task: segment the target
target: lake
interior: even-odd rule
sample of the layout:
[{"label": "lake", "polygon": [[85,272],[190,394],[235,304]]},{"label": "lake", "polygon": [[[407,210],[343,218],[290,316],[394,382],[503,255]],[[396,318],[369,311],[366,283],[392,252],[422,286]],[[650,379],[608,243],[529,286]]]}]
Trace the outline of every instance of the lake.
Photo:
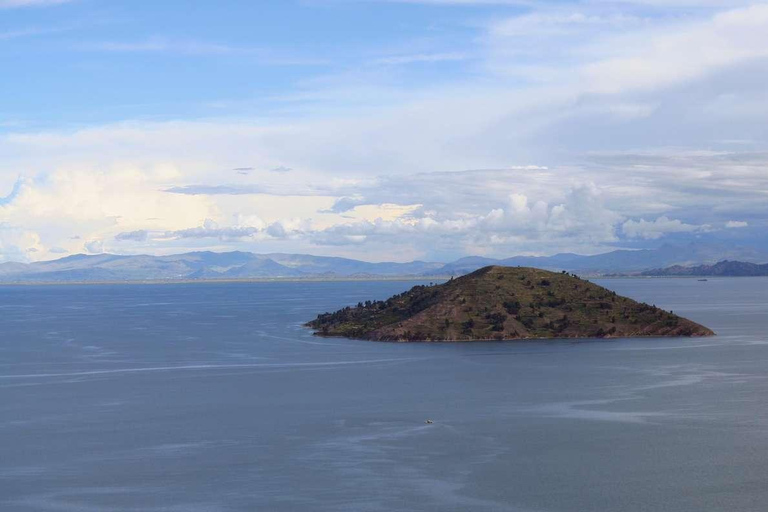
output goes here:
[{"label": "lake", "polygon": [[382,299],[411,287],[413,282],[225,283],[149,285],[0,286],[0,511],[49,511],[206,511],[626,511],[761,511],[768,508],[768,278],[719,278],[701,282],[694,279],[609,279],[596,282],[629,297],[658,305],[715,329],[717,338],[403,344],[315,338],[301,324],[318,314],[369,299]]}]

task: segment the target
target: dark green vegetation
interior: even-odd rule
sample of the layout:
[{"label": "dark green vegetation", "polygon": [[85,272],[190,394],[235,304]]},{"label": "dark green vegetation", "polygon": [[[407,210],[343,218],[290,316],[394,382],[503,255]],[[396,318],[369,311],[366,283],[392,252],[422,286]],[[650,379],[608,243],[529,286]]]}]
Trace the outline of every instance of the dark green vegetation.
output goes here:
[{"label": "dark green vegetation", "polygon": [[758,264],[746,262],[725,260],[712,265],[704,265],[688,267],[678,265],[665,268],[647,271],[642,273],[642,275],[651,276],[717,276],[740,277],[749,277],[768,276],[768,264]]},{"label": "dark green vegetation", "polygon": [[651,305],[639,303],[572,275],[530,268],[489,266],[439,285],[419,286],[383,301],[369,301],[331,313],[322,314],[307,324],[319,335],[394,341],[477,340],[500,339],[656,336],[704,336],[715,334],[705,327]]}]

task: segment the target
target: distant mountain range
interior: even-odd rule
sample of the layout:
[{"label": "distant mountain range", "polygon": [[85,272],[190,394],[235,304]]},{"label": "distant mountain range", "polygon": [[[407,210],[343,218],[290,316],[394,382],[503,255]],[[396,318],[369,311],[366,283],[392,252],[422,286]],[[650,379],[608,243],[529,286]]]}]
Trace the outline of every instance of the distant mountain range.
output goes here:
[{"label": "distant mountain range", "polygon": [[592,275],[627,273],[637,274],[654,269],[664,269],[671,266],[689,267],[694,265],[711,264],[724,259],[758,262],[768,261],[768,254],[750,249],[704,244],[691,244],[684,246],[666,246],[650,250],[618,250],[602,254],[587,256],[567,253],[546,257],[532,257],[520,256],[504,259],[468,257],[449,263],[415,261],[406,263],[386,262],[374,263],[344,258],[281,253],[257,254],[246,252],[195,252],[165,256],[135,255],[75,255],[51,261],[24,264],[13,262],[0,264],[0,283],[43,283],[205,280],[334,278],[423,277],[460,276],[489,265],[536,267],[554,271],[564,270]]},{"label": "distant mountain range", "polygon": [[373,276],[387,277],[424,275],[443,266],[442,263],[415,262],[405,263],[372,263],[350,259],[293,254],[257,254],[245,252],[194,252],[177,255],[163,256],[136,255],[132,256],[104,254],[100,255],[75,255],[52,261],[27,264],[15,263],[0,264],[0,282],[93,282],[116,281],[149,281],[278,278],[357,277],[361,278]]},{"label": "distant mountain range", "polygon": [[718,276],[741,277],[747,277],[768,276],[768,264],[758,264],[747,262],[724,260],[713,265],[683,266],[677,265],[661,269],[655,269],[643,272],[642,275],[649,276]]},{"label": "distant mountain range", "polygon": [[563,253],[545,257],[537,257],[517,256],[505,259],[495,259],[479,257],[467,257],[447,264],[434,273],[445,275],[462,275],[488,265],[535,267],[550,270],[562,270],[596,275],[620,273],[637,273],[651,269],[662,268],[674,265],[689,266],[715,263],[722,260],[729,259],[753,262],[768,262],[768,253],[750,248],[700,243],[693,243],[683,246],[665,245],[657,249],[629,250],[619,250],[588,256],[569,253]]}]

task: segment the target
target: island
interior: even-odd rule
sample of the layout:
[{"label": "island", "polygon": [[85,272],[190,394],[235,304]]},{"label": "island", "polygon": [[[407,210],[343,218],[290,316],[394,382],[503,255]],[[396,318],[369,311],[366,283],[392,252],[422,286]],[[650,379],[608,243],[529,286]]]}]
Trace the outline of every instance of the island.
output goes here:
[{"label": "island", "polygon": [[383,341],[455,341],[557,338],[660,337],[675,336],[709,336],[715,334],[710,329],[655,306],[638,302],[566,272],[558,273],[534,268],[489,266],[441,284],[415,286],[409,290],[383,301],[369,301],[321,315],[306,324],[320,336],[343,337]]},{"label": "island", "polygon": [[712,265],[686,266],[677,265],[665,268],[649,270],[641,273],[642,276],[663,277],[673,276],[685,277],[689,276],[694,277],[714,276],[727,277],[763,277],[768,276],[768,263],[764,264],[759,264],[747,262],[724,260]]}]

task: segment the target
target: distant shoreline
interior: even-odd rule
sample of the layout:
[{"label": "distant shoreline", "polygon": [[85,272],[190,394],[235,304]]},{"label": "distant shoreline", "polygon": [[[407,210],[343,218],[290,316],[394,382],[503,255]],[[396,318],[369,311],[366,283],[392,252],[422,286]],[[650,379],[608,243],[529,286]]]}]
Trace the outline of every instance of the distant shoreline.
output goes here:
[{"label": "distant shoreline", "polygon": [[[390,276],[368,277],[341,277],[293,277],[222,279],[189,279],[167,280],[133,280],[111,281],[80,281],[58,282],[54,281],[38,282],[0,282],[0,287],[19,286],[80,286],[93,285],[97,286],[112,285],[162,285],[185,284],[215,284],[244,283],[294,283],[349,282],[381,282],[385,281],[398,282],[413,282],[446,281],[460,276]],[[631,279],[635,280],[666,279],[698,280],[703,278],[708,279],[727,279],[768,278],[768,276],[652,276],[630,275],[590,275],[586,274],[579,276],[588,280],[599,279]]]},{"label": "distant shoreline", "polygon": [[[565,270],[586,279],[600,279],[680,276],[753,276],[768,275],[768,264],[723,260],[713,265],[663,267],[663,262],[673,257],[668,254],[643,253],[648,259],[639,259],[634,251],[629,259],[623,251],[613,251],[602,256],[556,255],[549,257],[529,257],[517,256],[501,260],[479,257],[469,257],[446,263],[421,261],[401,262],[370,262],[345,258],[281,253],[259,254],[235,251],[220,253],[204,251],[162,256],[100,254],[96,255],[76,254],[53,260],[28,263],[10,262],[0,263],[0,285],[157,284],[211,282],[307,282],[362,281],[408,281],[437,280],[463,276],[487,265],[545,269],[556,272]],[[692,259],[679,257],[685,261]]]},{"label": "distant shoreline", "polygon": [[71,286],[94,285],[161,285],[184,284],[249,283],[275,283],[284,282],[289,283],[310,282],[314,283],[325,282],[356,282],[405,281],[444,281],[449,279],[453,276],[383,276],[379,277],[340,277],[336,278],[320,277],[311,277],[299,278],[295,277],[275,278],[212,279],[189,279],[167,280],[138,280],[104,281],[34,282],[0,282],[0,286]]}]

